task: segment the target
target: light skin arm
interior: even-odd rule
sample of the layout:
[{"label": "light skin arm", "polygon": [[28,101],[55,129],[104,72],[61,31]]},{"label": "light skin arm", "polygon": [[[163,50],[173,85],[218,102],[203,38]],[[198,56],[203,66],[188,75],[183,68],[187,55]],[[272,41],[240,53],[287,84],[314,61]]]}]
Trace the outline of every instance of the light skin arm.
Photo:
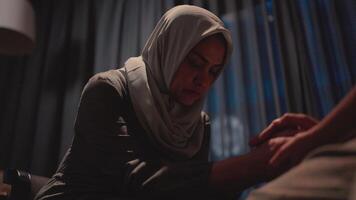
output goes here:
[{"label": "light skin arm", "polygon": [[[356,125],[355,121],[356,115],[356,87],[353,88],[343,100],[326,116],[318,123],[316,124],[301,130],[286,143],[280,147],[270,161],[271,165],[278,165],[289,162],[289,163],[296,164],[311,150],[319,146],[337,142],[340,142],[356,136]],[[271,138],[282,135],[279,132],[281,128],[294,127],[305,124],[305,121],[309,121],[308,116],[297,114],[289,114],[288,120],[282,117],[274,127],[273,123],[264,131],[258,136],[251,141],[252,146],[257,146]]]},{"label": "light skin arm", "polygon": [[342,141],[348,138],[356,136],[356,124],[354,119],[356,119],[356,86],[351,91],[324,119],[319,122],[311,117],[301,114],[289,114],[276,121],[264,130],[261,135],[253,139],[252,146],[257,147],[248,154],[219,161],[213,164],[210,179],[211,186],[222,191],[231,192],[241,191],[259,182],[270,179],[282,173],[297,163],[311,150],[316,147],[338,141]]},{"label": "light skin arm", "polygon": [[320,145],[332,143],[336,141],[341,141],[347,138],[356,136],[355,134],[356,124],[356,85],[341,102],[322,120],[315,126],[310,130],[310,136],[312,140]]}]

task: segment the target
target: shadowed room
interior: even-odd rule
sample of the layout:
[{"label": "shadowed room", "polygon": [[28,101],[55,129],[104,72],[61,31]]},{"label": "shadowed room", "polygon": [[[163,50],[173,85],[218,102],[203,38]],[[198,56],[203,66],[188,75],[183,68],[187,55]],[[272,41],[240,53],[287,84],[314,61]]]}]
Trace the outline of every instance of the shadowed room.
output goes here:
[{"label": "shadowed room", "polygon": [[356,1],[351,0],[92,0],[0,0],[0,142],[0,200],[105,199],[250,199],[339,199],[356,200],[356,23]]}]

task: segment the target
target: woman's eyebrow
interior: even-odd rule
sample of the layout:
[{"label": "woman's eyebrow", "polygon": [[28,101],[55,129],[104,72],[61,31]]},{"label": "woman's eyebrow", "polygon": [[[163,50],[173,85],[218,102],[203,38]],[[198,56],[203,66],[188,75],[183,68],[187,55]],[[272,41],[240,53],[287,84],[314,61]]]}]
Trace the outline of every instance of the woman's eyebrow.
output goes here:
[{"label": "woman's eyebrow", "polygon": [[[197,56],[202,60],[203,60],[204,63],[209,63],[209,60],[202,55],[195,51],[192,51],[193,54]],[[218,66],[222,66],[225,64],[221,63],[219,64],[215,64]]]}]

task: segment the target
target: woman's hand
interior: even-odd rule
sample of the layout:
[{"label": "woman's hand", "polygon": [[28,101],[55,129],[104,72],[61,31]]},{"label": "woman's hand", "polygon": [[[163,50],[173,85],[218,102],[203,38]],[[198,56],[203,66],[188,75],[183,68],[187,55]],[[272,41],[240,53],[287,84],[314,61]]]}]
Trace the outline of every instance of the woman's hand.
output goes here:
[{"label": "woman's hand", "polygon": [[[271,139],[264,143],[252,149],[250,153],[249,152],[249,156],[255,157],[256,156],[259,161],[255,162],[257,163],[262,161],[261,165],[259,166],[264,166],[264,169],[260,169],[263,173],[261,180],[267,180],[275,178],[289,169],[293,166],[292,163],[286,162],[273,162],[271,161],[275,161],[276,158],[279,158],[280,152],[283,147],[289,144],[293,139],[294,141],[294,137],[290,136],[280,136],[272,138]],[[295,131],[289,130],[287,130],[278,134],[282,135],[295,134]]]},{"label": "woman's hand", "polygon": [[319,122],[315,119],[311,117],[304,114],[289,113],[285,113],[282,117],[276,119],[265,129],[258,135],[251,139],[250,142],[250,146],[254,147],[260,145],[265,142],[274,137],[283,136],[292,136],[301,132],[308,130],[312,127],[318,123]]},{"label": "woman's hand", "polygon": [[[292,167],[298,164],[306,155],[309,152],[314,148],[319,145],[318,142],[313,139],[313,135],[308,131],[304,131],[306,132],[300,132],[294,136],[290,137],[288,137],[288,140],[283,143],[284,144],[278,146],[269,162],[272,166],[283,166]],[[270,142],[274,140],[274,138],[269,141]]]},{"label": "woman's hand", "polygon": [[[261,157],[260,156],[260,160],[268,160],[263,171],[264,175],[262,179],[271,179],[276,177],[298,164],[306,155],[308,153],[317,146],[319,145],[318,141],[315,141],[314,135],[309,131],[302,132],[295,130],[285,130],[285,131],[277,133],[279,135],[294,135],[292,136],[280,136],[269,139],[268,141],[258,146],[251,151],[251,154],[266,156],[265,158]],[[266,152],[271,152],[267,156]]]},{"label": "woman's hand", "polygon": [[219,161],[216,161],[213,165],[211,174],[210,179],[210,185],[218,190],[222,191],[226,193],[242,191],[247,188],[259,183],[270,180],[274,178],[288,170],[290,166],[282,165],[271,165],[270,161],[277,151],[291,139],[291,137],[277,137],[269,140],[269,141],[262,144],[251,149],[249,153],[242,155],[233,157]]}]

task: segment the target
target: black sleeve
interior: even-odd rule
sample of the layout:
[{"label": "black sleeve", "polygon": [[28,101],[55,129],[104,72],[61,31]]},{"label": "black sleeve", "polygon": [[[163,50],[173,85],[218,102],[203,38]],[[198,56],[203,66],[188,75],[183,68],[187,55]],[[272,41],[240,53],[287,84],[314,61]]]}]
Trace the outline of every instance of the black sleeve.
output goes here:
[{"label": "black sleeve", "polygon": [[[158,160],[143,160],[136,155],[136,148],[135,143],[126,130],[122,129],[120,119],[123,115],[127,106],[123,98],[125,90],[121,90],[115,87],[105,80],[94,77],[89,81],[84,90],[82,95],[75,126],[76,135],[72,147],[77,159],[81,164],[92,170],[92,175],[97,174],[105,179],[105,187],[109,187],[116,191],[119,196],[130,196],[166,199],[192,199],[202,197],[209,199],[213,197],[208,184],[211,167],[211,163],[208,162],[209,142],[210,134],[206,133],[203,146],[200,152],[191,160],[177,163],[166,166]],[[141,162],[132,167],[127,164],[136,159],[141,159]],[[140,166],[145,161],[145,167]]]},{"label": "black sleeve", "polygon": [[[143,162],[136,160],[130,163],[135,166],[130,169],[129,180],[125,185],[127,187],[125,191],[138,199],[169,199],[180,200],[207,199],[211,200],[224,199],[232,199],[236,195],[225,194],[211,187],[209,183],[209,179],[211,171],[212,163],[197,161],[187,161],[163,166],[156,168],[156,166],[148,161]],[[144,176],[145,172],[148,176]],[[149,168],[155,168],[154,170]]]},{"label": "black sleeve", "polygon": [[210,141],[210,121],[207,114],[203,113],[203,122],[205,126],[205,134],[202,147],[198,153],[191,159],[168,164],[161,164],[151,160],[144,160],[136,159],[128,163],[125,186],[128,193],[133,194],[138,197],[138,199],[185,199],[232,199],[232,198],[210,187],[209,179],[213,163],[208,161]]},{"label": "black sleeve", "polygon": [[127,132],[121,128],[120,119],[123,114],[125,106],[123,98],[114,86],[101,79],[91,79],[86,86],[82,95],[75,126],[75,130],[77,135],[93,145],[101,151],[109,153],[117,153],[128,150],[128,148],[133,144],[121,141],[122,137],[117,136],[127,136]]},{"label": "black sleeve", "polygon": [[124,88],[120,91],[120,87],[114,86],[107,80],[95,76],[88,81],[83,91],[75,124],[75,134],[72,147],[73,160],[75,160],[75,165],[81,166],[83,174],[82,177],[88,174],[98,181],[98,188],[100,179],[108,185],[105,187],[115,188],[117,184],[120,185],[123,179],[123,173],[126,162],[135,158],[135,146],[130,135],[128,135],[120,120],[126,106],[123,98]]}]

